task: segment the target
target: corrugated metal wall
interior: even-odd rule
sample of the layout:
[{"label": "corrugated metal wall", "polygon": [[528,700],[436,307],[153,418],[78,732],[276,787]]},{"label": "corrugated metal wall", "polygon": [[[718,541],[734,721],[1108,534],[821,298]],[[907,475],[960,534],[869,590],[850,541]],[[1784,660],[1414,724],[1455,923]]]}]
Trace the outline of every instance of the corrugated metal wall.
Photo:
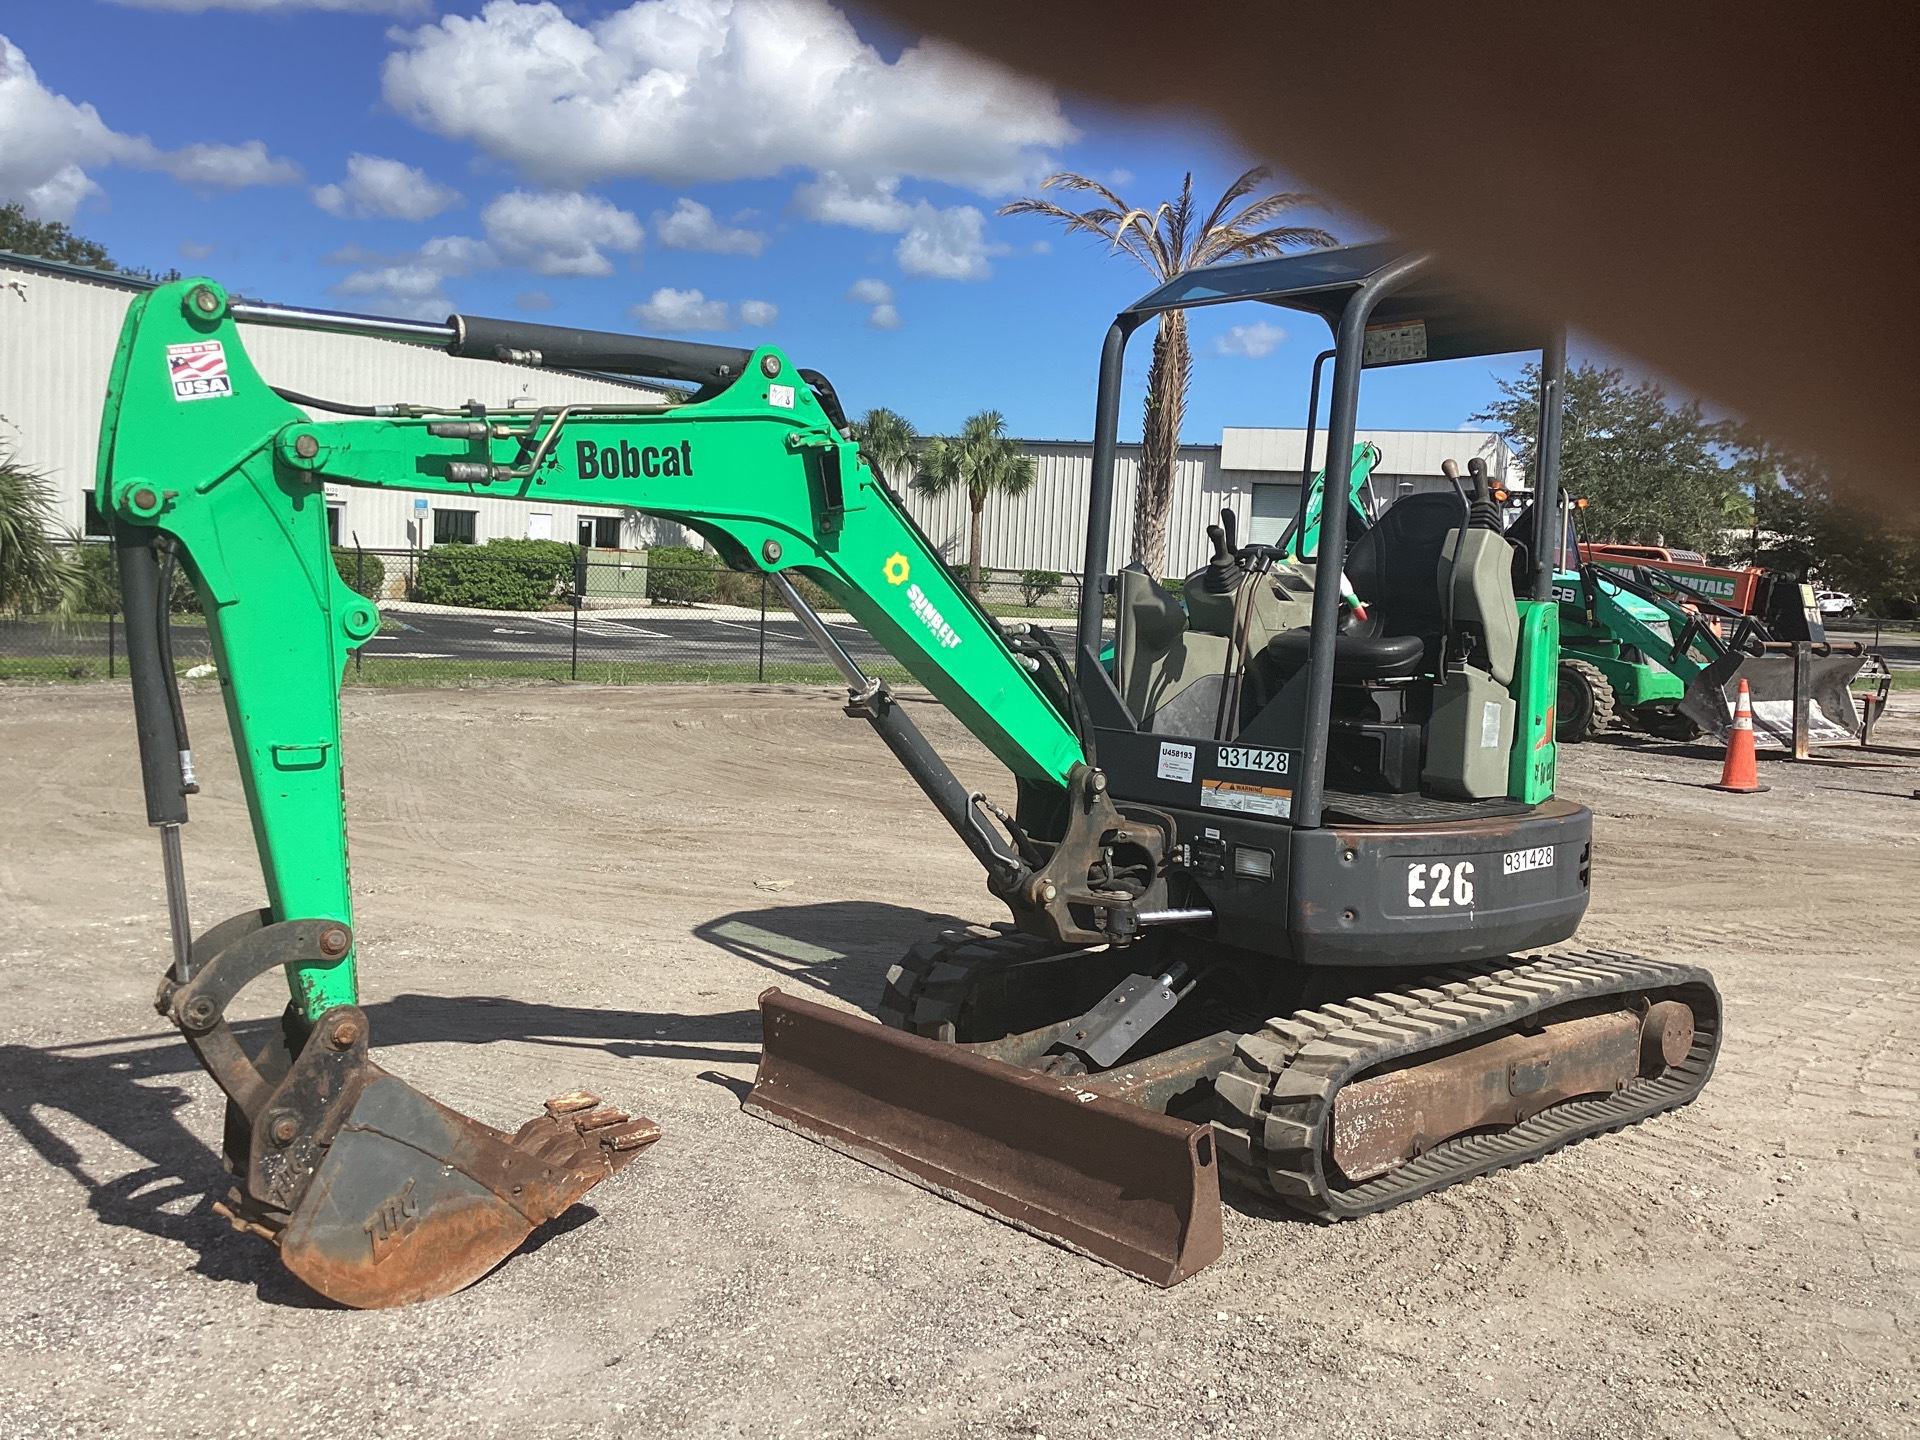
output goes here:
[{"label": "corrugated metal wall", "polygon": [[[83,491],[91,489],[100,415],[110,368],[129,300],[143,286],[42,270],[0,257],[0,437],[19,460],[50,475],[59,493],[61,522],[77,532],[83,524]],[[242,330],[248,353],[269,383],[352,405],[404,401],[452,405],[476,398],[492,406],[563,401],[617,403],[660,398],[656,391],[519,366],[456,358],[428,349],[377,340],[250,326]],[[328,500],[344,502],[339,529],[343,542],[354,532],[369,549],[408,546],[414,494],[328,486]],[[440,501],[433,503],[478,511],[477,539],[527,536],[532,515],[549,514],[552,538],[573,542],[580,515],[621,515],[617,509],[529,503],[495,499]],[[628,520],[626,544],[681,542],[685,532],[665,522]]]},{"label": "corrugated metal wall", "polygon": [[[1084,562],[1085,526],[1091,491],[1091,449],[1085,442],[1021,441],[1036,463],[1035,484],[1019,498],[991,497],[983,513],[983,564],[998,570],[1051,569],[1067,575],[1079,572]],[[1218,446],[1183,446],[1176,473],[1168,541],[1167,573],[1181,575],[1203,564],[1209,552],[1203,526],[1216,522],[1222,507],[1234,510],[1244,537],[1251,508],[1251,488],[1244,479],[1224,475]],[[969,511],[964,491],[930,497],[908,487],[900,487],[908,510],[950,560],[963,563],[967,555]],[[1119,447],[1110,552],[1110,568],[1123,566],[1131,555],[1133,507],[1140,449],[1137,445]]]}]

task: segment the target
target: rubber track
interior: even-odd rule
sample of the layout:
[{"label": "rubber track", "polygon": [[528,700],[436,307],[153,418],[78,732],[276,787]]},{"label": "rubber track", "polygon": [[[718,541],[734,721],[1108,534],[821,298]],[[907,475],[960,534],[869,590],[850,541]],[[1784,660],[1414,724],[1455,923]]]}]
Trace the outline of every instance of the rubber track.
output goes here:
[{"label": "rubber track", "polygon": [[[1692,1100],[1712,1072],[1722,1030],[1718,992],[1707,971],[1615,951],[1557,952],[1507,969],[1451,971],[1428,986],[1355,998],[1277,1019],[1240,1039],[1233,1062],[1214,1082],[1222,1112],[1214,1124],[1226,1174],[1262,1188],[1293,1207],[1328,1222],[1373,1213],[1471,1177],[1537,1159],[1580,1139],[1629,1125]],[[1382,1064],[1460,1042],[1575,1003],[1616,996],[1683,999],[1695,1012],[1696,1037],[1689,1057],[1659,1076],[1636,1080],[1609,1097],[1564,1101],[1508,1129],[1450,1139],[1383,1176],[1349,1187],[1330,1169],[1327,1127],[1340,1086]]]},{"label": "rubber track", "polygon": [[876,1017],[887,1026],[938,1040],[954,1041],[958,1017],[981,972],[1010,965],[1059,947],[1051,942],[999,927],[971,926],[963,930],[951,930],[911,948],[901,961],[890,968]]},{"label": "rubber track", "polygon": [[1597,737],[1611,728],[1618,720],[1617,694],[1603,672],[1590,662],[1567,658],[1561,658],[1562,669],[1572,669],[1582,677],[1594,702],[1586,733],[1579,735],[1555,739],[1561,743],[1578,743]]}]

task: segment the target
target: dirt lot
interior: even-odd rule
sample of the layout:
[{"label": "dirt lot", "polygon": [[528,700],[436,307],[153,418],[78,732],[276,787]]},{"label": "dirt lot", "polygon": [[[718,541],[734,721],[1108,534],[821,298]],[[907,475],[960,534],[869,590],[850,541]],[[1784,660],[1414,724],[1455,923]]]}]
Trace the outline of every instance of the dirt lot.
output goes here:
[{"label": "dirt lot", "polygon": [[[667,1138],[538,1243],[469,1292],[405,1312],[347,1313],[322,1306],[207,1208],[219,1190],[217,1094],[148,1005],[166,955],[157,848],[142,819],[124,688],[0,689],[0,1169],[14,1218],[0,1241],[0,1430],[11,1436],[1047,1436],[1910,1436],[1920,1421],[1920,799],[1920,766],[1763,768],[1771,794],[1736,798],[1697,788],[1716,775],[1699,752],[1621,742],[1564,751],[1564,790],[1598,811],[1595,905],[1582,938],[1711,964],[1729,1001],[1728,1039],[1716,1080],[1690,1109],[1367,1221],[1326,1229],[1243,1202],[1228,1210],[1226,1258],[1173,1292],[1157,1292],[933,1198],[740,1113],[758,1049],[754,995],[771,982],[858,1008],[873,1004],[890,957],[955,918],[997,919],[972,863],[872,737],[818,690],[556,689],[348,694],[349,794],[367,993],[382,1060],[444,1101],[510,1129],[547,1095],[581,1084],[658,1118]],[[204,925],[262,899],[215,695],[188,698],[208,789],[186,834],[197,919]],[[983,754],[929,705],[925,724],[961,767],[992,779]],[[1881,738],[1913,744],[1920,727],[1895,717]]]}]

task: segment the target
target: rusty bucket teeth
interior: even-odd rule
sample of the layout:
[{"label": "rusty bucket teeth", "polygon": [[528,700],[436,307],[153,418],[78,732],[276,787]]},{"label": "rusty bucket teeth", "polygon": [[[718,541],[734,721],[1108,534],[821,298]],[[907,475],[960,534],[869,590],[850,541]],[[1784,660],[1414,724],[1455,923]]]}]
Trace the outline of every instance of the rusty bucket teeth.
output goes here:
[{"label": "rusty bucket teeth", "polygon": [[364,1083],[280,1238],[282,1259],[290,1270],[323,1295],[353,1308],[385,1308],[437,1298],[472,1284],[516,1250],[534,1229],[561,1214],[628,1163],[661,1133],[652,1121],[600,1106],[599,1098],[576,1092],[552,1102],[510,1136],[450,1109],[365,1061]]}]

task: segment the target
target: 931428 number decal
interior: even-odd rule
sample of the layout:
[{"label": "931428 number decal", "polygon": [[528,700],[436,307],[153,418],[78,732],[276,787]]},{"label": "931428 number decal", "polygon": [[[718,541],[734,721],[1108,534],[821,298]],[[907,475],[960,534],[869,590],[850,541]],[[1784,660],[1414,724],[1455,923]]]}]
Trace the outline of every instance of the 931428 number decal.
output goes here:
[{"label": "931428 number decal", "polygon": [[1407,877],[1407,902],[1410,908],[1464,908],[1473,905],[1475,892],[1474,882],[1475,866],[1472,861],[1446,862],[1409,863]]},{"label": "931428 number decal", "polygon": [[1223,769],[1235,769],[1274,774],[1288,774],[1288,753],[1281,750],[1223,746],[1217,752],[1217,766]]}]

